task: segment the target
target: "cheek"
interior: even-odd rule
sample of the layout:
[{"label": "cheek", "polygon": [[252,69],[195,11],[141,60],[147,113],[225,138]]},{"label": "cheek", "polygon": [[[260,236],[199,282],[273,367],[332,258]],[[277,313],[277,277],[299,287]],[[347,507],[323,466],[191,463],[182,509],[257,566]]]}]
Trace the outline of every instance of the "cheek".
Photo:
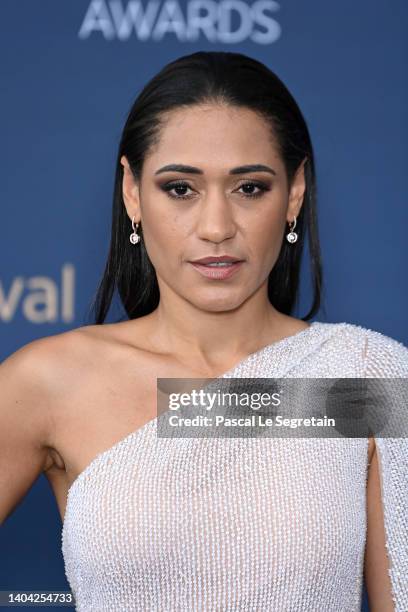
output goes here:
[{"label": "cheek", "polygon": [[256,223],[253,227],[251,233],[251,244],[257,254],[261,255],[263,259],[268,261],[272,260],[276,260],[281,248],[285,224],[285,216],[279,209],[268,215],[263,219],[262,223]]},{"label": "cheek", "polygon": [[145,222],[145,229],[143,231],[145,246],[153,265],[160,267],[165,266],[167,267],[178,260],[178,253],[182,253],[182,248],[187,232],[179,215],[169,211],[157,210],[153,206],[149,207],[147,205],[142,217]]}]

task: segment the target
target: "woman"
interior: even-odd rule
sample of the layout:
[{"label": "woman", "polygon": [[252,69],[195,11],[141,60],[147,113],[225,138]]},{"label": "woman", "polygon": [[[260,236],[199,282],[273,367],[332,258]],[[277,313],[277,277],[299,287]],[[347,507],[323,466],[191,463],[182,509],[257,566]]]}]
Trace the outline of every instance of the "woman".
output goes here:
[{"label": "woman", "polygon": [[[306,123],[294,99],[279,78],[260,62],[238,53],[198,52],[169,63],[145,87],[133,105],[124,128],[117,157],[111,246],[105,271],[94,302],[95,324],[31,342],[9,357],[1,366],[1,520],[5,519],[42,471],[50,481],[63,519],[62,544],[66,570],[79,610],[146,610],[360,611],[364,573],[372,612],[408,610],[406,465],[408,454],[406,440],[374,437],[327,439],[168,438],[157,436],[157,378],[259,378],[408,377],[408,348],[379,332],[348,323],[308,322],[319,310],[322,281],[317,226],[314,157]],[[291,316],[297,301],[301,256],[306,234],[309,238],[314,291],[312,307],[302,320]],[[116,288],[128,319],[109,324],[105,322]]]}]

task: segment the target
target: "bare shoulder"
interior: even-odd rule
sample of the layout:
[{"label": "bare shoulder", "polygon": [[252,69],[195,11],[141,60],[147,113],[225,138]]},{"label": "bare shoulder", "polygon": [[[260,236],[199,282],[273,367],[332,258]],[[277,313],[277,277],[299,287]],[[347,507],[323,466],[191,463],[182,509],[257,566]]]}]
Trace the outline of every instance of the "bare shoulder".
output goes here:
[{"label": "bare shoulder", "polygon": [[90,365],[89,360],[91,356],[97,360],[99,353],[94,352],[96,348],[109,350],[117,346],[129,345],[136,349],[138,348],[138,339],[140,339],[140,349],[143,350],[143,339],[136,330],[135,322],[125,321],[121,322],[99,325],[86,325],[52,335],[37,339],[26,344],[12,354],[1,364],[10,367],[14,367],[20,364],[30,365],[29,371],[32,372],[34,368],[38,374],[42,371],[49,377],[50,372],[57,371],[60,367],[65,368],[69,366],[76,368],[86,363]]},{"label": "bare shoulder", "polygon": [[4,521],[11,513],[41,473],[53,464],[52,449],[57,420],[56,416],[60,398],[66,396],[73,383],[73,376],[80,371],[77,355],[81,353],[80,346],[88,346],[82,340],[83,332],[71,331],[66,333],[34,340],[21,347],[5,359],[0,366],[0,522]]},{"label": "bare shoulder", "polygon": [[0,523],[7,518],[42,472],[49,478],[62,513],[64,507],[68,473],[71,479],[102,449],[121,437],[133,426],[134,416],[133,404],[129,398],[134,398],[136,389],[141,394],[140,382],[148,378],[148,366],[142,366],[144,351],[143,346],[138,347],[137,340],[141,327],[127,322],[84,326],[29,342],[6,358],[0,366]]},{"label": "bare shoulder", "polygon": [[33,441],[37,440],[39,445],[46,445],[50,439],[53,425],[52,410],[53,405],[52,396],[57,393],[59,381],[66,379],[66,373],[75,367],[75,357],[81,340],[82,334],[75,331],[68,332],[34,340],[24,345],[7,357],[0,365],[0,417],[3,432],[7,431],[12,432],[15,428],[23,426],[30,430]]},{"label": "bare shoulder", "polygon": [[102,326],[92,325],[80,327],[53,335],[34,340],[24,345],[5,359],[0,365],[1,415],[3,424],[7,414],[19,412],[19,418],[28,418],[35,431],[40,428],[40,438],[50,438],[55,408],[59,403],[70,396],[73,390],[84,382],[92,370],[98,370],[99,366],[110,358],[115,359],[115,347],[120,345],[120,335],[116,330],[116,324]]},{"label": "bare shoulder", "polygon": [[22,346],[6,358],[0,366],[0,383],[3,389],[15,385],[19,395],[23,395],[23,389],[30,388],[31,393],[43,394],[52,389],[57,381],[56,376],[63,360],[67,364],[67,357],[72,354],[82,336],[78,329],[34,340]]},{"label": "bare shoulder", "polygon": [[22,384],[30,384],[39,391],[51,392],[61,380],[60,374],[69,375],[70,370],[77,371],[85,360],[91,347],[98,339],[102,339],[102,335],[93,333],[85,327],[81,327],[31,341],[14,352],[3,361],[0,367],[0,380],[4,383],[11,379],[18,380]]}]

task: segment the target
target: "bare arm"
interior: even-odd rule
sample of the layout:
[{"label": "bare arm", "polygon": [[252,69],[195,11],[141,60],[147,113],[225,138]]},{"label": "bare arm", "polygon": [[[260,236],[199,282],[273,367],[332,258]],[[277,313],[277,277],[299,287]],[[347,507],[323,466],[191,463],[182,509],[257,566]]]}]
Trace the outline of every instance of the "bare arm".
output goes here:
[{"label": "bare arm", "polygon": [[370,607],[370,612],[394,612],[395,609],[391,594],[391,581],[388,573],[389,563],[386,550],[385,540],[384,520],[381,495],[379,472],[377,452],[374,439],[370,438],[372,456],[369,467],[367,487],[367,534],[364,569],[367,591]]},{"label": "bare arm", "polygon": [[48,446],[52,434],[53,424],[47,392],[47,369],[49,362],[47,355],[49,344],[48,339],[41,339],[29,343],[8,357],[0,366],[0,525],[6,520],[22,499],[42,472],[50,466],[52,462]]}]

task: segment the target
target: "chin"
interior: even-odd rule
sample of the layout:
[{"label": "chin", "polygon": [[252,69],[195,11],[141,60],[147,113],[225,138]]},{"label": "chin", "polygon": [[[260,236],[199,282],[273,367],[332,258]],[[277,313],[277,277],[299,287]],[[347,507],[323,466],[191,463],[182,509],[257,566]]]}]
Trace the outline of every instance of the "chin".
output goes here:
[{"label": "chin", "polygon": [[235,296],[229,295],[230,296],[225,295],[224,297],[220,296],[208,296],[200,300],[189,300],[197,307],[202,310],[209,312],[224,312],[231,311],[237,308],[242,304],[244,300],[243,298],[239,299]]}]

